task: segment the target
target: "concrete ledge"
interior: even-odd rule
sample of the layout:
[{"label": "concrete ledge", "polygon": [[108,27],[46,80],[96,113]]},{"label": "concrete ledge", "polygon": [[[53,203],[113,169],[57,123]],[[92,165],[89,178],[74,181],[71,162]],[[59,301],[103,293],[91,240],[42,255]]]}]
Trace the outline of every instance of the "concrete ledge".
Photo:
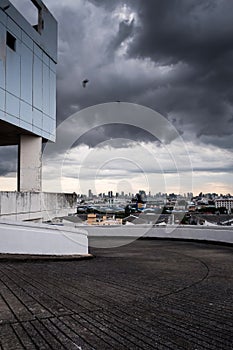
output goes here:
[{"label": "concrete ledge", "polygon": [[76,228],[68,228],[61,226],[54,226],[42,224],[37,224],[20,222],[6,221],[0,220],[0,254],[15,254],[49,256],[67,256],[88,255],[88,242],[87,233],[85,230]]},{"label": "concrete ledge", "polygon": [[95,257],[91,254],[81,255],[41,255],[11,254],[0,254],[0,262],[18,261],[22,262],[41,261],[47,262],[48,260],[51,261],[65,261],[82,260],[91,259]]}]

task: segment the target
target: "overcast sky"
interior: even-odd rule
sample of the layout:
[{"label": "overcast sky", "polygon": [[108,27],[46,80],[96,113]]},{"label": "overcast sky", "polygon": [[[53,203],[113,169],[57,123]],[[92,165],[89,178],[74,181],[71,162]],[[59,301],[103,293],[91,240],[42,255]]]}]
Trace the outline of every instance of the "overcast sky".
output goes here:
[{"label": "overcast sky", "polygon": [[[105,192],[109,190],[135,192],[139,189],[155,192],[202,192],[233,193],[232,171],[233,167],[233,25],[232,17],[233,2],[228,0],[125,0],[44,0],[46,5],[54,15],[59,24],[57,79],[57,120],[61,127],[57,137],[62,137],[61,130],[65,131],[67,139],[76,129],[78,135],[67,156],[67,149],[62,149],[60,141],[52,161],[44,165],[44,190],[58,190],[54,184],[57,162],[63,162],[61,190],[68,191],[87,192],[89,187],[95,192]],[[179,136],[163,141],[156,135],[149,133],[146,119],[139,124],[132,115],[131,126],[117,119],[106,123],[106,115],[102,116],[105,125],[101,125],[101,117],[98,126],[94,128],[92,122],[86,122],[82,114],[77,114],[75,128],[68,122],[71,115],[91,106],[117,101],[126,102],[148,107],[161,114],[168,124],[174,128]],[[29,0],[12,0],[13,4],[30,17]],[[1,173],[12,178],[12,164],[0,164]],[[183,172],[188,177],[192,176],[193,188],[190,188],[190,181],[185,182],[185,186],[181,187]],[[81,86],[83,78],[90,80],[85,89]],[[183,163],[183,169],[180,161],[185,147],[186,159]],[[9,149],[1,152],[14,152]],[[194,171],[190,174],[190,165]],[[187,166],[187,159],[192,162]]]}]

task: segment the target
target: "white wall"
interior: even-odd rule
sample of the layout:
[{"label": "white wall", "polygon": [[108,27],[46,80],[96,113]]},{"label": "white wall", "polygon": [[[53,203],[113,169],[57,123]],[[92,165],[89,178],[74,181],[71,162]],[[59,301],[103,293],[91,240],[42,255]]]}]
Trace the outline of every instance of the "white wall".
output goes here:
[{"label": "white wall", "polygon": [[19,254],[42,255],[84,255],[88,254],[88,242],[87,235],[84,230],[71,228],[68,229],[60,226],[52,226],[40,224],[16,223],[0,221],[0,254]]},{"label": "white wall", "polygon": [[219,226],[215,227],[191,226],[186,225],[182,226],[180,225],[176,227],[171,225],[166,227],[155,227],[153,228],[149,225],[134,225],[136,226],[102,227],[97,227],[85,226],[85,230],[88,232],[89,236],[96,237],[112,237],[110,236],[123,237],[138,238],[142,237],[149,238],[166,238],[187,239],[202,240],[224,242],[233,244],[233,227],[223,227]]}]

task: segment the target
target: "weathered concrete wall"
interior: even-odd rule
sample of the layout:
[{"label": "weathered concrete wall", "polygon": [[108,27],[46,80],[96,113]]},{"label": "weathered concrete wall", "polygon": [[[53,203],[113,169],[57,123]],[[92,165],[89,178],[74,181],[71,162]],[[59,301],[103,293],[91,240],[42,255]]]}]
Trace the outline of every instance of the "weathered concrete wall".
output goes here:
[{"label": "weathered concrete wall", "polygon": [[0,192],[0,219],[6,219],[22,221],[27,220],[49,220],[57,216],[63,216],[76,212],[76,195],[74,194],[55,193],[35,192]]},{"label": "weathered concrete wall", "polygon": [[41,191],[42,187],[42,138],[37,136],[29,135],[20,135],[19,154],[18,179],[18,191]]},{"label": "weathered concrete wall", "polygon": [[0,221],[0,254],[19,254],[42,255],[84,255],[88,254],[88,240],[86,232],[81,229],[67,228],[59,226],[51,226],[43,224],[24,223],[7,221]]}]

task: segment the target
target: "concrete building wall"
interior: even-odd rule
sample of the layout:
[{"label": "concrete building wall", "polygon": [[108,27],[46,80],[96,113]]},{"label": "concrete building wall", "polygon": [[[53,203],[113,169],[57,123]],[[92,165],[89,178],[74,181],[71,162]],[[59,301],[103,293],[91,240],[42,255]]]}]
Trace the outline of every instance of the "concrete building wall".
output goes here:
[{"label": "concrete building wall", "polygon": [[[41,20],[42,27],[40,32],[33,28],[13,6],[8,0],[5,0],[0,2],[0,110],[0,120],[4,121],[12,125],[51,141],[55,141],[56,117],[56,72],[57,50],[57,23],[43,3],[39,0],[33,0],[37,5]],[[4,10],[8,4],[10,6]]]},{"label": "concrete building wall", "polygon": [[233,208],[233,198],[225,198],[220,199],[216,199],[215,202],[215,207],[218,208],[224,207],[228,210],[229,214]]},{"label": "concrete building wall", "polygon": [[31,220],[46,221],[58,216],[65,216],[71,213],[76,213],[76,208],[77,196],[74,194],[54,193],[18,192],[0,192],[0,219],[7,219],[21,221],[27,220]]}]

